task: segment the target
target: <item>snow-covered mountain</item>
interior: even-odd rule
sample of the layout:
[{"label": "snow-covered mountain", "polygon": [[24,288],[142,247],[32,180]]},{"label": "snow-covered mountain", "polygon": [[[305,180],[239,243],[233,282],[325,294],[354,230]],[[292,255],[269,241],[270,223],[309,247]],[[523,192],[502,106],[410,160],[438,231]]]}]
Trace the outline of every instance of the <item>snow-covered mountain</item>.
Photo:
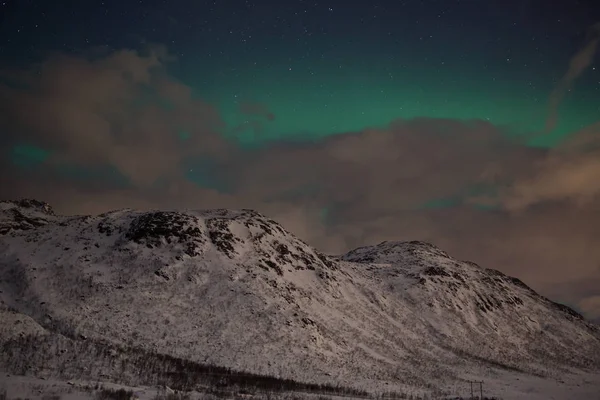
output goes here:
[{"label": "snow-covered mountain", "polygon": [[[387,242],[357,249],[337,258],[325,255],[295,237],[274,221],[252,210],[152,211],[119,210],[96,216],[56,216],[47,204],[35,201],[0,202],[0,228],[4,234],[0,239],[0,300],[3,306],[0,340],[7,342],[23,336],[61,335],[74,340],[108,343],[156,352],[204,363],[315,382],[329,382],[366,388],[391,387],[447,388],[465,379],[498,380],[504,374],[521,374],[563,379],[567,373],[600,371],[600,329],[569,308],[542,297],[518,279],[453,258],[435,246],[421,242]],[[47,360],[40,370],[51,365]]]},{"label": "snow-covered mountain", "polygon": [[35,200],[24,199],[17,201],[0,201],[0,236],[10,232],[28,230],[56,221],[57,217],[49,204]]}]

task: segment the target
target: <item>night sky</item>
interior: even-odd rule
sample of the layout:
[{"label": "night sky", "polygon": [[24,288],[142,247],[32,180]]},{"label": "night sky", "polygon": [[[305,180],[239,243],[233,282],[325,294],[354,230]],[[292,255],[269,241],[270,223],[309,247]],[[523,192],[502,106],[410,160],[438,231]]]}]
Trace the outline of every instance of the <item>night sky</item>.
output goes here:
[{"label": "night sky", "polygon": [[254,208],[268,215],[316,247],[334,253],[385,240],[427,240],[454,255],[519,277],[541,292],[600,320],[600,67],[598,52],[600,37],[600,4],[595,0],[501,0],[311,1],[291,0],[153,1],[137,0],[52,1],[0,0],[0,175],[3,198],[33,197],[50,202],[60,213],[97,213],[116,208]]}]

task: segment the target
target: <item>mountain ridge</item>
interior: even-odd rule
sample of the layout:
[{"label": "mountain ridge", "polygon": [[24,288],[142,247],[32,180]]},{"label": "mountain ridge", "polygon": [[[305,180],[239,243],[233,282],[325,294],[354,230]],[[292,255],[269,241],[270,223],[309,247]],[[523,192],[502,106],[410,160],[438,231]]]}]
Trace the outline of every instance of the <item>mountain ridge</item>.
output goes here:
[{"label": "mountain ridge", "polygon": [[[328,256],[307,245],[276,222],[253,210],[141,211],[126,209],[93,216],[56,216],[44,202],[0,202],[0,274],[1,305],[21,322],[0,333],[0,341],[27,335],[62,335],[156,351],[194,361],[315,382],[336,382],[364,387],[376,385],[423,387],[441,387],[469,376],[488,376],[500,370],[552,378],[571,370],[600,371],[600,330],[575,311],[544,298],[516,278],[455,259],[434,245],[423,242],[383,242],[374,246],[364,246],[337,257]],[[10,220],[15,215],[25,216],[18,221]]]}]

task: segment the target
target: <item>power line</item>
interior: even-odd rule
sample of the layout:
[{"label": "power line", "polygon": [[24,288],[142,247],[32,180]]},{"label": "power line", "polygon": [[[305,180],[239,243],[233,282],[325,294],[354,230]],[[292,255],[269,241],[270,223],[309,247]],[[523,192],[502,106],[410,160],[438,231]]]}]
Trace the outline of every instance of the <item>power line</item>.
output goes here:
[{"label": "power line", "polygon": [[[470,385],[470,398],[473,399],[478,399],[483,400],[483,381],[468,381]],[[477,386],[479,386],[479,396],[475,398],[475,395],[477,391]]]}]

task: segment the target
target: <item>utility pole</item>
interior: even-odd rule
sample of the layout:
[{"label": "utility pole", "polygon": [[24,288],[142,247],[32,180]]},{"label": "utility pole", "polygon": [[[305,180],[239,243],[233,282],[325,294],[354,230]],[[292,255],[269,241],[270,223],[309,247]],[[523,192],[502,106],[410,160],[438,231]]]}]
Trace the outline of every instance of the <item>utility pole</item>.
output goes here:
[{"label": "utility pole", "polygon": [[470,399],[472,399],[473,400],[477,398],[475,397],[476,387],[476,385],[474,389],[474,384],[479,384],[479,394],[478,399],[483,400],[483,381],[468,381],[470,385],[470,390],[471,394]]}]

